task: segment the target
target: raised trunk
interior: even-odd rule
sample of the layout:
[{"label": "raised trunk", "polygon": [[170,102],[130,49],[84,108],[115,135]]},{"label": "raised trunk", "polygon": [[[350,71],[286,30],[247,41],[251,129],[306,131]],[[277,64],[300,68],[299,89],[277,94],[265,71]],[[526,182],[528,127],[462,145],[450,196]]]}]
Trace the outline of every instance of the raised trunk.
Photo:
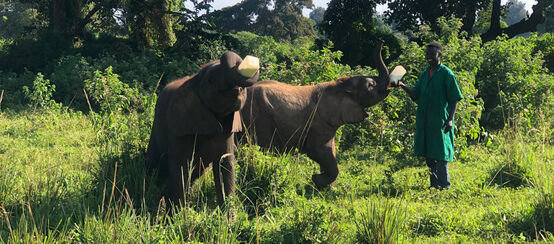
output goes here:
[{"label": "raised trunk", "polygon": [[388,69],[384,63],[381,53],[382,47],[384,43],[384,41],[383,40],[379,40],[374,52],[374,56],[376,67],[379,73],[378,82],[379,82],[379,86],[382,91],[383,87],[384,89],[388,88],[390,82]]}]

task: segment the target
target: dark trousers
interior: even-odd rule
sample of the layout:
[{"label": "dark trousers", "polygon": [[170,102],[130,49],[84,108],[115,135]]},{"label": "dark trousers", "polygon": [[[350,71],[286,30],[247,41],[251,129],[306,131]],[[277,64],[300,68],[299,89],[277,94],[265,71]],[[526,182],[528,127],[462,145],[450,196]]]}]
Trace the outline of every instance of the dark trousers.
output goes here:
[{"label": "dark trousers", "polygon": [[450,188],[450,181],[448,169],[448,163],[447,161],[437,160],[429,158],[428,159],[427,157],[426,162],[430,170],[430,186],[439,189]]}]

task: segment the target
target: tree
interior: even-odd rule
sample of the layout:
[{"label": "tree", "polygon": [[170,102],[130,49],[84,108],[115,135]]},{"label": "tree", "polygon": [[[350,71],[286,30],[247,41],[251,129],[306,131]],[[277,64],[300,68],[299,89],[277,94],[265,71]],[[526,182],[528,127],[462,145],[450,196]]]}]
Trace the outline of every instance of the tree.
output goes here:
[{"label": "tree", "polygon": [[144,46],[148,47],[157,46],[163,49],[173,45],[176,39],[173,26],[177,18],[170,15],[169,13],[179,11],[183,6],[183,2],[178,0],[157,0],[135,1],[130,0],[126,8],[126,19],[129,20],[128,26],[129,24],[131,38],[140,46]]},{"label": "tree", "polygon": [[547,1],[549,7],[553,4],[551,0],[539,0],[537,2],[532,8],[533,12],[529,17],[507,27],[503,28],[500,26],[501,6],[501,0],[493,0],[492,5],[491,22],[490,27],[487,32],[483,33],[481,36],[483,42],[487,42],[493,40],[500,35],[505,34],[510,38],[523,33],[535,31],[537,30],[537,25],[545,21],[544,10],[547,6]]},{"label": "tree", "polygon": [[341,50],[344,54],[342,61],[352,66],[359,65],[370,65],[376,67],[371,58],[373,50],[380,38],[384,40],[386,45],[384,57],[387,57],[387,49],[388,51],[388,60],[396,58],[400,53],[400,44],[398,39],[394,37],[390,29],[376,28],[376,23],[373,16],[375,11],[376,5],[385,1],[363,0],[331,0],[324,15],[323,21],[319,27],[325,36],[334,43],[334,49]]},{"label": "tree", "polygon": [[506,15],[503,19],[506,23],[508,26],[516,23],[523,19],[527,18],[528,13],[525,9],[525,5],[524,3],[517,0],[509,0],[507,9],[506,10]]},{"label": "tree", "polygon": [[[17,2],[26,4],[37,12],[38,19],[45,23],[44,26],[50,30],[70,40],[75,39],[87,39],[95,31],[102,33],[112,28],[125,29],[130,30],[131,39],[143,46],[158,46],[162,48],[170,46],[175,40],[173,25],[177,19],[169,13],[173,11],[178,11],[183,4],[182,0],[145,0],[141,1],[129,0],[19,0],[9,2]],[[119,17],[116,21],[115,17]]]},{"label": "tree", "polygon": [[317,7],[310,12],[309,17],[311,19],[317,24],[321,23],[323,21],[323,17],[325,12],[325,9],[321,7]]},{"label": "tree", "polygon": [[473,30],[478,12],[485,11],[492,5],[490,9],[490,21],[489,28],[481,36],[484,42],[493,40],[498,36],[505,34],[510,38],[519,34],[532,31],[536,31],[537,26],[545,20],[545,8],[552,5],[552,0],[538,0],[533,7],[533,12],[529,17],[518,22],[505,27],[501,27],[501,22],[502,12],[508,5],[502,5],[500,0],[453,1],[435,0],[428,0],[424,1],[414,0],[388,0],[388,6],[389,10],[386,13],[389,23],[398,23],[398,30],[416,30],[419,25],[423,24],[431,26],[432,30],[436,28],[436,20],[440,17],[449,17],[453,16],[462,19],[462,30],[469,34],[473,34]]},{"label": "tree", "polygon": [[261,35],[272,36],[278,40],[290,41],[302,36],[314,35],[313,28],[307,18],[301,15],[304,7],[312,8],[312,0],[246,0],[231,7],[225,8],[219,11],[214,12],[213,16],[215,20],[216,25],[221,27],[225,31],[229,32],[248,31]]},{"label": "tree", "polygon": [[3,26],[0,29],[0,38],[5,38],[9,39],[13,38],[17,38],[30,32],[32,32],[31,29],[35,29],[42,24],[40,20],[37,15],[37,11],[28,4],[19,2],[9,2],[8,1],[0,3],[0,26]]},{"label": "tree", "polygon": [[491,0],[461,1],[424,0],[426,1],[414,0],[388,0],[388,9],[385,13],[389,22],[390,23],[394,22],[399,30],[417,30],[417,27],[422,24],[431,26],[434,29],[437,25],[438,18],[442,16],[447,17],[454,16],[463,20],[462,30],[471,33],[475,20],[477,11],[479,11],[487,7],[490,1]]}]

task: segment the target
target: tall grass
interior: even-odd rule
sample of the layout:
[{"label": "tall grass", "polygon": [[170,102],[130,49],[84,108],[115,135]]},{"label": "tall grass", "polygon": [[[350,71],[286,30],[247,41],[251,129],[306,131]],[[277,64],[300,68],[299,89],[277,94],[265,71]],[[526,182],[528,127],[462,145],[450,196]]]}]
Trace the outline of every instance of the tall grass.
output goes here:
[{"label": "tall grass", "polygon": [[401,236],[406,216],[406,208],[402,203],[398,203],[391,199],[368,199],[369,204],[361,211],[359,218],[356,219],[357,237],[359,242],[364,243],[377,243],[381,244],[390,243],[397,243],[401,240]]},{"label": "tall grass", "polygon": [[[278,154],[252,146],[239,146],[237,153],[236,196],[227,199],[224,209],[217,208],[212,174],[208,173],[193,185],[188,200],[181,206],[169,206],[162,197],[164,186],[144,170],[144,152],[149,128],[144,128],[148,121],[144,114],[84,114],[62,110],[48,111],[18,112],[3,111],[0,115],[0,242],[16,243],[119,242],[148,243],[156,242],[253,243],[353,243],[427,242],[431,243],[470,242],[487,242],[552,241],[554,152],[549,140],[537,135],[550,136],[539,127],[529,135],[513,128],[497,134],[488,146],[479,144],[471,147],[467,156],[450,164],[452,189],[445,191],[425,190],[428,183],[425,165],[418,161],[400,162],[385,150],[359,147],[339,152],[338,158],[340,173],[333,187],[321,191],[315,190],[309,176],[319,170],[319,166],[304,155],[293,152]],[[501,168],[518,179],[525,179],[522,184],[510,187],[504,182],[494,180]],[[506,162],[516,165],[523,170],[507,170]],[[375,160],[375,150],[379,153],[379,160]]]}]

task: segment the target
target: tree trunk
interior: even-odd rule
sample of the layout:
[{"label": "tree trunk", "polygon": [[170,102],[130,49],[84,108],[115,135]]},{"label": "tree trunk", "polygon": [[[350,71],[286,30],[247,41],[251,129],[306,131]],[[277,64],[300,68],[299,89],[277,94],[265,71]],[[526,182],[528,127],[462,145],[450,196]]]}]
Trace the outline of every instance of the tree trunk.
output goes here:
[{"label": "tree trunk", "polygon": [[465,14],[463,18],[463,24],[461,28],[461,30],[467,32],[470,36],[473,32],[473,27],[475,23],[476,15],[476,9],[477,5],[474,3],[466,3],[467,5]]},{"label": "tree trunk", "polygon": [[52,8],[51,25],[54,29],[58,29],[59,30],[63,29],[63,26],[67,16],[66,0],[53,0],[52,3]]},{"label": "tree trunk", "polygon": [[92,21],[92,16],[101,9],[100,5],[99,4],[95,4],[94,8],[75,26],[74,30],[74,34],[77,36],[82,37],[84,33],[84,29],[86,25]]}]

